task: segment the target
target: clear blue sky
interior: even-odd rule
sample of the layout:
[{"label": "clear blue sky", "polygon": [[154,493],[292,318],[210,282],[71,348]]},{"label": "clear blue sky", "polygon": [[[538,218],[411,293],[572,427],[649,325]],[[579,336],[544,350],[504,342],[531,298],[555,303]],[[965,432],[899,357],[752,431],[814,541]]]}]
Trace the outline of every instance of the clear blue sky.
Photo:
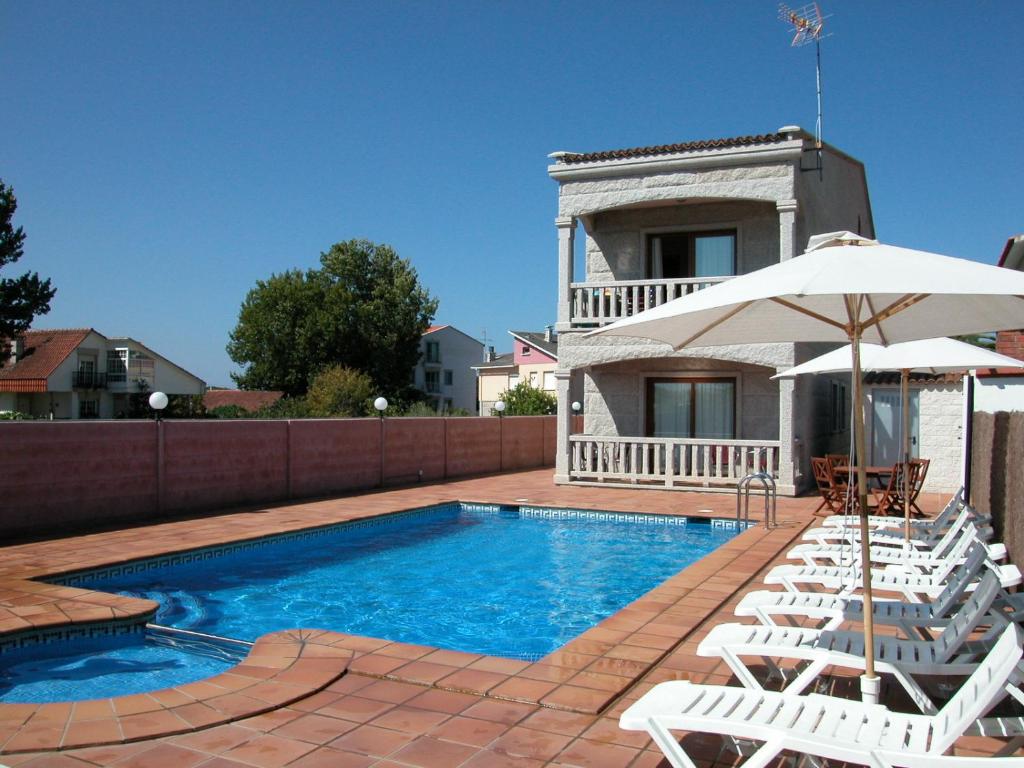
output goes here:
[{"label": "clear blue sky", "polygon": [[[794,122],[813,131],[815,117],[813,47],[792,49],[775,2],[329,2],[0,2],[0,66],[4,82],[0,124],[0,178],[14,187],[20,204],[15,221],[27,232],[26,255],[5,277],[30,269],[52,278],[58,290],[50,315],[37,319],[37,327],[94,327],[107,335],[131,335],[215,385],[229,385],[233,364],[223,351],[242,301],[257,280],[288,269],[311,267],[332,243],[356,237],[389,243],[412,262],[441,305],[436,319],[479,337],[484,328],[499,350],[511,348],[506,329],[540,329],[555,318],[557,185],[546,176],[549,151],[588,151],[768,132]],[[826,140],[866,163],[877,233],[888,242],[994,263],[1007,237],[1024,231],[1022,198],[1024,73],[1017,42],[1024,31],[1024,2],[825,2],[831,36],[823,42]]]}]

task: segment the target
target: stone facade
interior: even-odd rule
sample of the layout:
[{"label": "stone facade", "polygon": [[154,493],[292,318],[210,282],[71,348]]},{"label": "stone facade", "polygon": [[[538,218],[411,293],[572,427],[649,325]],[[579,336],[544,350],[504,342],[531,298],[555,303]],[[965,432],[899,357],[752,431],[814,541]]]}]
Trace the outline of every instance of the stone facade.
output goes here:
[{"label": "stone facade", "polygon": [[[559,183],[558,229],[559,275],[558,314],[560,338],[559,365],[565,383],[559,387],[559,439],[556,451],[556,481],[569,482],[569,391],[583,381],[585,434],[622,437],[645,436],[645,380],[652,376],[714,375],[736,378],[736,439],[779,441],[779,492],[795,493],[810,482],[809,457],[844,441],[846,432],[830,430],[830,379],[810,376],[806,381],[775,381],[770,378],[777,372],[828,350],[827,344],[755,344],[673,351],[659,342],[584,335],[591,327],[575,327],[571,306],[574,290],[595,296],[604,282],[650,280],[648,242],[652,234],[727,231],[735,233],[735,273],[744,274],[798,255],[812,233],[850,229],[873,238],[873,224],[863,165],[827,144],[822,151],[822,170],[803,171],[814,162],[813,140],[799,128],[788,127],[760,142],[689,151],[627,151],[579,161],[572,155],[559,154],[548,174]],[[576,226],[582,224],[586,275],[574,277]]]}]

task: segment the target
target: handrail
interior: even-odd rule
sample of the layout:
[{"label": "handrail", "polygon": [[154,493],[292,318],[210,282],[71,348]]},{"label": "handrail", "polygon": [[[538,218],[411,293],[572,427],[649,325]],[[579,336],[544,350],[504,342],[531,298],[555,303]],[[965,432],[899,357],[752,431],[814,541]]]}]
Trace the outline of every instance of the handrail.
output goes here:
[{"label": "handrail", "polygon": [[[751,485],[754,481],[760,481],[764,494],[764,523],[766,530],[777,526],[776,509],[777,494],[775,480],[766,472],[756,472],[744,476],[737,484],[736,511],[737,524],[742,522],[749,525],[750,519],[749,508]],[[741,499],[743,502],[741,515]]]}]

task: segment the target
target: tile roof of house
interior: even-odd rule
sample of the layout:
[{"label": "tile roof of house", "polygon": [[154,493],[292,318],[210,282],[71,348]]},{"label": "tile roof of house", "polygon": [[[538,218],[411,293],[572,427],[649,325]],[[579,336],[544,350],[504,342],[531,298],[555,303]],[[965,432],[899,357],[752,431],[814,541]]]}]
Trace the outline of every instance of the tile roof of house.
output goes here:
[{"label": "tile roof of house", "polygon": [[556,153],[557,161],[564,164],[573,164],[682,153],[687,152],[722,149],[749,146],[761,144],[774,144],[789,140],[792,134],[777,132],[767,134],[703,140],[681,143],[640,147],[583,153]]},{"label": "tile roof of house", "polygon": [[430,325],[423,334],[424,335],[438,331],[448,327],[448,325]]},{"label": "tile roof of house", "polygon": [[[910,372],[909,381],[913,383],[926,384],[958,384],[962,378],[962,374],[958,373],[931,374],[920,372]],[[871,385],[900,386],[901,376],[900,372],[866,372],[864,376],[864,383]]]},{"label": "tile roof of house", "polygon": [[203,397],[203,403],[208,411],[218,407],[235,405],[249,412],[254,412],[265,406],[271,405],[279,400],[285,393],[281,391],[243,390],[225,389],[207,390]]},{"label": "tile roof of house", "polygon": [[514,353],[510,352],[495,355],[494,359],[490,361],[485,361],[481,363],[470,367],[478,370],[496,368],[500,368],[515,367],[514,358]]},{"label": "tile roof of house", "polygon": [[557,337],[553,336],[551,341],[547,341],[543,332],[513,331],[509,331],[510,334],[518,338],[544,352],[552,357],[557,358]]},{"label": "tile roof of house", "polygon": [[12,365],[6,360],[0,370],[0,391],[15,392],[47,392],[47,378],[82,342],[93,330],[89,328],[74,329],[29,330],[22,337],[24,346],[22,354],[16,363]]}]

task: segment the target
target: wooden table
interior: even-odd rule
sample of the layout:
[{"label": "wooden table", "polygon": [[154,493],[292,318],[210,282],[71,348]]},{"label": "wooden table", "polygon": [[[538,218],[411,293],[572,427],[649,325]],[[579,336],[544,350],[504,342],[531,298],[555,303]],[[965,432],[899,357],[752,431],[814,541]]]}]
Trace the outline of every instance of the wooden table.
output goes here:
[{"label": "wooden table", "polygon": [[[896,467],[892,466],[868,466],[864,468],[869,484],[874,480],[878,488],[885,488],[888,483],[888,479],[893,473]],[[836,465],[833,469],[834,472],[848,475],[848,482],[854,482],[854,478],[858,470],[857,466]]]}]

